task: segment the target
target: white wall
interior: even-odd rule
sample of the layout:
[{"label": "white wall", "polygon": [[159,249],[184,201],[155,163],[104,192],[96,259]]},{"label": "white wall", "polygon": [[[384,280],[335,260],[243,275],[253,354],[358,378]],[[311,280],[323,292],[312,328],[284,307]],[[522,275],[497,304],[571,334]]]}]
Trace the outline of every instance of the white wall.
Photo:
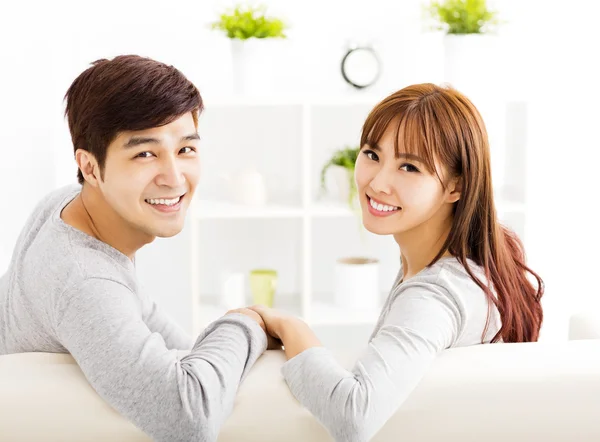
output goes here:
[{"label": "white wall", "polygon": [[[205,27],[229,1],[173,1],[133,1],[98,1],[10,2],[0,30],[0,188],[4,193],[0,219],[0,272],[30,210],[48,190],[75,180],[70,141],[63,115],[62,98],[71,81],[94,59],[125,53],[141,53],[178,66],[199,88],[206,99],[228,93],[231,75],[227,40]],[[547,281],[547,337],[563,337],[565,313],[597,299],[600,293],[593,281],[600,241],[594,216],[600,186],[596,171],[600,154],[596,128],[599,115],[597,81],[599,76],[596,22],[598,7],[593,0],[568,2],[507,0],[496,2],[508,23],[502,28],[501,81],[497,86],[511,95],[525,98],[531,103],[530,154],[526,167],[530,184],[528,239],[530,263]],[[291,87],[317,93],[349,93],[338,72],[343,49],[350,42],[374,42],[384,61],[384,74],[374,92],[385,92],[413,82],[441,81],[442,54],[441,35],[423,32],[418,0],[322,1],[278,1],[266,2],[274,13],[280,13],[292,26],[287,65]],[[171,297],[186,296],[189,287],[181,265],[188,259],[178,247],[184,237],[170,244],[153,244],[141,257],[142,283],[156,289],[152,292],[176,317],[183,318],[181,303],[173,302]],[[157,267],[170,275],[168,290],[149,277]],[[162,268],[165,254],[175,257],[168,269]]]}]

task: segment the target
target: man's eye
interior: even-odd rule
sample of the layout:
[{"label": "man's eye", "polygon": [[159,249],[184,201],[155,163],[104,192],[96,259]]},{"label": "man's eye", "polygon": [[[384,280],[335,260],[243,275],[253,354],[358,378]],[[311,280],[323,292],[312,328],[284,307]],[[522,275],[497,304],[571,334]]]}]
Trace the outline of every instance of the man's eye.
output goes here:
[{"label": "man's eye", "polygon": [[151,152],[145,151],[146,152],[142,152],[137,155],[136,154],[136,158],[148,158],[153,155],[152,154]]},{"label": "man's eye", "polygon": [[408,172],[419,172],[419,169],[417,168],[413,165],[409,163],[405,163],[400,166],[401,171],[402,170],[404,170]]},{"label": "man's eye", "polygon": [[188,153],[195,152],[196,150],[195,148],[191,147],[187,146],[189,147],[185,147],[180,150],[180,153]]},{"label": "man's eye", "polygon": [[377,155],[374,151],[370,150],[366,150],[362,152],[370,159],[374,161],[378,161],[379,159]]}]

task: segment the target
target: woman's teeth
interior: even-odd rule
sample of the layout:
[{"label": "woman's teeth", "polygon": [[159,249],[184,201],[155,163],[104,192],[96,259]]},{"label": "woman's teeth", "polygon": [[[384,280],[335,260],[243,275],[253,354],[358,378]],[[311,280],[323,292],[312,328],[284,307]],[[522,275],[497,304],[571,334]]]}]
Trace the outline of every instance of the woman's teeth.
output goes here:
[{"label": "woman's teeth", "polygon": [[181,197],[182,196],[172,199],[146,199],[145,201],[150,204],[155,205],[162,205],[171,206],[176,204],[180,201]]},{"label": "woman's teeth", "polygon": [[390,206],[377,203],[373,199],[369,198],[369,203],[375,210],[382,211],[395,211],[399,210],[399,207]]}]

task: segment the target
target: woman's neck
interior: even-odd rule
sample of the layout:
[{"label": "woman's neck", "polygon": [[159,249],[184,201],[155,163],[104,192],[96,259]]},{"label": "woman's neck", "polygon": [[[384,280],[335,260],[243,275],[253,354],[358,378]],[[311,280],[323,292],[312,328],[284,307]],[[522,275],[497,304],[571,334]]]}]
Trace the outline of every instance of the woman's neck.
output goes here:
[{"label": "woman's neck", "polygon": [[[452,224],[452,216],[439,223],[424,223],[409,231],[395,234],[394,238],[399,246],[403,268],[403,276],[402,280],[405,281],[414,276],[428,266],[441,250],[450,232]],[[442,257],[452,256],[449,251],[445,251]]]}]

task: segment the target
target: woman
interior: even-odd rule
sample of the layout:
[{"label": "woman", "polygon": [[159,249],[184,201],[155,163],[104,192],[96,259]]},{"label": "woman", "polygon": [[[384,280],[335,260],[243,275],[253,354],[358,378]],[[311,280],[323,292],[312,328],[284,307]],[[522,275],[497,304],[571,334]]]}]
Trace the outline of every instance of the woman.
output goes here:
[{"label": "woman", "polygon": [[[543,293],[542,279],[526,266],[522,245],[516,235],[498,223],[493,196],[488,138],[482,118],[472,103],[458,91],[429,84],[408,86],[386,98],[372,110],[363,127],[360,152],[355,170],[364,226],[373,233],[393,236],[400,249],[401,268],[366,349],[351,371],[344,370],[320,343],[308,326],[298,319],[258,305],[251,308],[263,317],[269,334],[282,341],[288,360],[281,369],[290,389],[297,399],[316,416],[337,441],[364,441],[372,437],[396,411],[420,380],[437,354],[445,349],[483,343],[537,341],[542,319],[541,297]],[[535,286],[528,278],[528,272],[536,279]]]}]

